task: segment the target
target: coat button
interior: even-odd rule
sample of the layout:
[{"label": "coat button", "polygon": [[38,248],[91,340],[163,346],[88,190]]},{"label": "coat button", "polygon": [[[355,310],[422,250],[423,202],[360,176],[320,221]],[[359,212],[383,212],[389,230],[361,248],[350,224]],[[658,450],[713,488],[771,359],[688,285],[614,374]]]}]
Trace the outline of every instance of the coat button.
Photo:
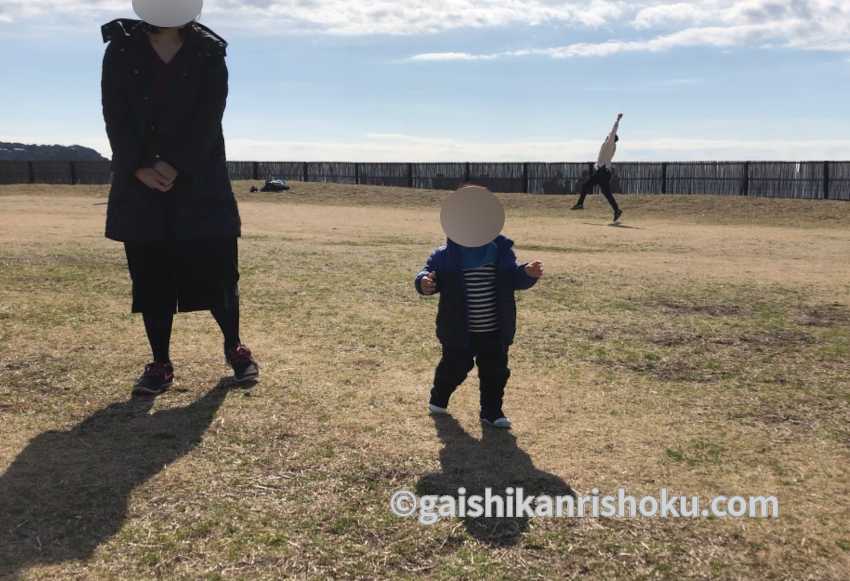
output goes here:
[{"label": "coat button", "polygon": [[144,95],[143,97],[143,101],[145,102],[149,102],[150,101],[150,97],[148,95]]},{"label": "coat button", "polygon": [[132,70],[132,74],[135,76],[138,76],[139,72],[139,69],[135,68]]}]

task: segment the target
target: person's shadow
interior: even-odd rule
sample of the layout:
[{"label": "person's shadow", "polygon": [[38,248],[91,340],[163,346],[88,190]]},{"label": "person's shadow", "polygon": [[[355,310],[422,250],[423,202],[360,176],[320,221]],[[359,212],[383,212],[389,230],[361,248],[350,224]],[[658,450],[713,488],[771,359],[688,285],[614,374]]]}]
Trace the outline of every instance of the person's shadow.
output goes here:
[{"label": "person's shadow", "polygon": [[15,577],[27,568],[39,564],[47,565],[89,558],[98,546],[119,531],[127,515],[128,499],[134,489],[189,452],[199,444],[227,395],[220,383],[199,399],[184,407],[149,413],[155,401],[151,398],[136,398],[103,408],[67,431],[48,431],[34,438],[0,477],[0,578]]},{"label": "person's shadow", "polygon": [[[490,488],[493,495],[505,496],[507,487],[522,488],[524,497],[546,495],[551,497],[564,496],[575,496],[574,490],[561,478],[536,468],[528,454],[518,447],[516,438],[511,432],[495,428],[484,427],[481,441],[469,435],[453,417],[448,415],[433,415],[432,419],[443,447],[440,452],[441,472],[424,475],[416,485],[417,496],[432,495],[458,497],[458,488],[466,488],[465,496],[468,500],[473,495],[484,496],[486,488]],[[528,527],[528,517],[500,518],[482,516],[477,518],[465,517],[463,522],[470,535],[482,542],[493,545],[507,546],[516,544]]]}]

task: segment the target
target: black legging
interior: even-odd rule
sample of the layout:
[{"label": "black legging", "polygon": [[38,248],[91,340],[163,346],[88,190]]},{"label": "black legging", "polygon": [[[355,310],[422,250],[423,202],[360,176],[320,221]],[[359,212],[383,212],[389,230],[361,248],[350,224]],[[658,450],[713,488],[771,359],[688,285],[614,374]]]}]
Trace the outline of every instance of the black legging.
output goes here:
[{"label": "black legging", "polygon": [[[170,362],[170,342],[173,324],[174,312],[154,313],[144,312],[143,316],[146,332],[155,362],[166,363]],[[238,287],[234,286],[220,305],[212,308],[211,312],[221,330],[224,337],[225,350],[229,351],[241,343],[239,335],[239,298]]]},{"label": "black legging", "polygon": [[609,169],[604,166],[595,170],[583,187],[578,201],[576,206],[583,206],[586,196],[590,194],[595,186],[599,186],[603,194],[612,208],[616,213],[619,209],[617,202],[613,195],[610,184],[612,175]]}]

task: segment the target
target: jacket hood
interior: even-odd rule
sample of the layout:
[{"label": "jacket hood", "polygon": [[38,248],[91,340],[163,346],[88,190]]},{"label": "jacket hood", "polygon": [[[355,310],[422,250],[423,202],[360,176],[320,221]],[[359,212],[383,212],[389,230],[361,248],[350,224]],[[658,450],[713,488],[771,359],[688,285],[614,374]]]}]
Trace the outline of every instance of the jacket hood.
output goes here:
[{"label": "jacket hood", "polygon": [[[115,42],[127,42],[143,31],[143,21],[135,19],[117,19],[104,24],[101,28],[102,35],[104,43]],[[197,22],[193,22],[187,25],[206,50],[207,54],[225,56],[228,43],[216,33],[204,25]]]},{"label": "jacket hood", "polygon": [[115,41],[129,40],[132,36],[134,32],[143,22],[139,20],[129,19],[117,19],[104,24],[101,28],[102,35],[104,43]]}]

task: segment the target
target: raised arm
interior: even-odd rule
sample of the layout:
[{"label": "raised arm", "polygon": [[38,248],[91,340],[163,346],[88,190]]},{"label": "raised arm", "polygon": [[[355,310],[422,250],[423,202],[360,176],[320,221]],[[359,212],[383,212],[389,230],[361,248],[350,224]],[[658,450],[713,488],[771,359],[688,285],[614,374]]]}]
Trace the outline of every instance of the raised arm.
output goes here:
[{"label": "raised arm", "polygon": [[619,113],[611,131],[610,135],[609,133],[609,138],[613,138],[613,136],[616,136],[618,132],[620,120],[622,119],[623,115],[622,113]]}]

